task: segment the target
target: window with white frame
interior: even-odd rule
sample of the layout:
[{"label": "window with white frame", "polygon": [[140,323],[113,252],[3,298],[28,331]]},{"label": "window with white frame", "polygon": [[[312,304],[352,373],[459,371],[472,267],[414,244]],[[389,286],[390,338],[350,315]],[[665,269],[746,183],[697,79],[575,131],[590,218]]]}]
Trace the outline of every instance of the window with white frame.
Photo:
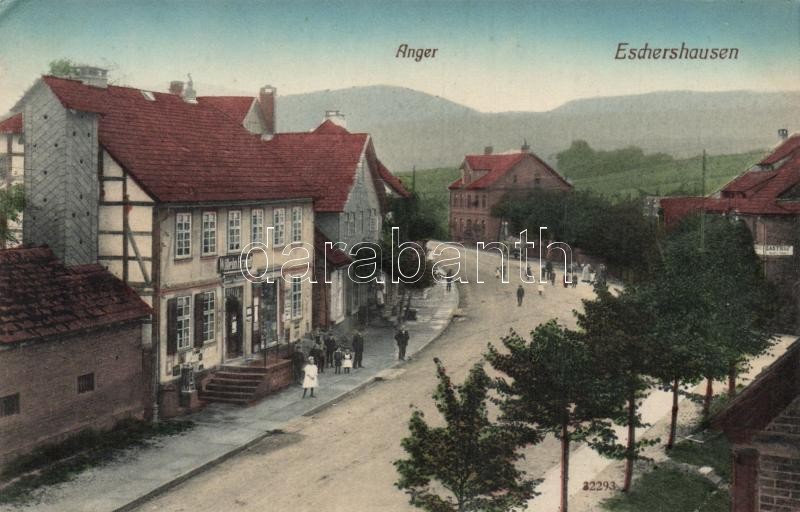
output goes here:
[{"label": "window with white frame", "polygon": [[202,217],[202,254],[205,255],[215,254],[217,250],[216,246],[217,242],[217,235],[216,231],[217,227],[217,216],[216,212],[203,212]]},{"label": "window with white frame", "polygon": [[228,252],[233,252],[241,250],[241,211],[228,211],[228,234],[227,238],[228,248]]},{"label": "window with white frame", "polygon": [[210,342],[215,340],[215,323],[216,317],[215,313],[216,309],[215,291],[208,291],[203,294],[203,342]]},{"label": "window with white frame", "polygon": [[291,312],[292,318],[300,318],[302,315],[302,297],[301,278],[294,275],[291,279]]},{"label": "window with white frame", "polygon": [[302,237],[302,222],[303,212],[302,207],[293,207],[292,210],[292,242],[297,242],[301,241]]},{"label": "window with white frame", "polygon": [[251,243],[263,243],[264,225],[264,213],[263,209],[253,209],[251,213]]},{"label": "window with white frame", "polygon": [[179,349],[189,348],[191,342],[190,338],[191,330],[191,296],[181,296],[177,298],[177,313],[176,317],[177,335],[177,345]]},{"label": "window with white frame", "polygon": [[176,213],[175,236],[175,256],[179,258],[191,257],[191,213]]},{"label": "window with white frame", "polygon": [[281,246],[285,244],[285,208],[275,208],[273,211],[273,222],[274,230],[273,232],[274,238],[273,242],[275,246]]}]

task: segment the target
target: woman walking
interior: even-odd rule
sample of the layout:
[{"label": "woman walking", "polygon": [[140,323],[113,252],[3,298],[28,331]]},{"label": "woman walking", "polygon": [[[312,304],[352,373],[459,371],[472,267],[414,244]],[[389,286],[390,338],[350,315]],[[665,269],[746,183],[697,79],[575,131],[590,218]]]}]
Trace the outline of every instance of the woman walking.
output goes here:
[{"label": "woman walking", "polygon": [[303,390],[303,398],[305,398],[308,390],[310,389],[310,397],[314,397],[314,389],[318,384],[318,368],[314,358],[309,356],[308,361],[303,370],[304,371]]}]

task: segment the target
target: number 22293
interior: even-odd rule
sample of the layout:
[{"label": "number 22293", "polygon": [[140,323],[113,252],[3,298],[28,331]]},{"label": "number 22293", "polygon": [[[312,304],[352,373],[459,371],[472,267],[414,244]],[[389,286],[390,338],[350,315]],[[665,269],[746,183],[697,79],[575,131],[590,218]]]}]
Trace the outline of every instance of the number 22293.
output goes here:
[{"label": "number 22293", "polygon": [[583,490],[586,491],[616,490],[617,487],[615,482],[611,481],[585,481],[583,484]]}]

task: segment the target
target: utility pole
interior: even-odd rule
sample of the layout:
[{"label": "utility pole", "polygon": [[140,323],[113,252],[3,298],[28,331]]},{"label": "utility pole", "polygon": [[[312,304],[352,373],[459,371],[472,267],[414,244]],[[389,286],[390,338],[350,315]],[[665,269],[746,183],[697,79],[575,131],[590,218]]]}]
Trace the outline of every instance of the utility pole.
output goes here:
[{"label": "utility pole", "polygon": [[702,155],[702,166],[701,189],[701,207],[700,230],[700,252],[704,251],[705,231],[705,198],[706,190],[705,192],[706,180],[706,152],[704,148]]},{"label": "utility pole", "polygon": [[412,168],[412,193],[415,193],[416,172],[416,168],[415,164]]}]

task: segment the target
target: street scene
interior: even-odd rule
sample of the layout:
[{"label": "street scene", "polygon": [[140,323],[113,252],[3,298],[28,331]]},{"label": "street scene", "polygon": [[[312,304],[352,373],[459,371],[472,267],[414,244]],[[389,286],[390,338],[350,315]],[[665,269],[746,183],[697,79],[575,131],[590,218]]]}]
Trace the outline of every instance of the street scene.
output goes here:
[{"label": "street scene", "polygon": [[790,2],[449,2],[115,1],[0,0],[0,220],[0,512],[372,511],[485,512],[800,512],[800,207],[800,65],[785,56],[797,54],[800,3]]}]

